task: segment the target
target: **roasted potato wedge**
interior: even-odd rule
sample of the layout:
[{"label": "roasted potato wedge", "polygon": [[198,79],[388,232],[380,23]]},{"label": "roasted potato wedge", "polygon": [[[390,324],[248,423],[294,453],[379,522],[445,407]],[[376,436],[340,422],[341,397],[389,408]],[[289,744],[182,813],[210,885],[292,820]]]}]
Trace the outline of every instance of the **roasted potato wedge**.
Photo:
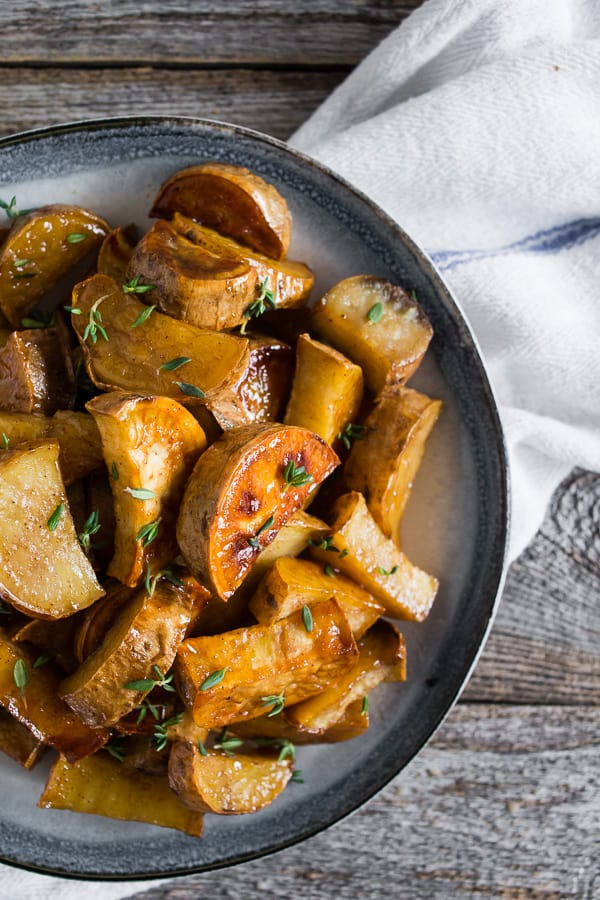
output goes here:
[{"label": "roasted potato wedge", "polygon": [[117,581],[110,580],[105,585],[106,595],[82,613],[78,618],[73,638],[73,653],[77,664],[68,672],[73,672],[80,665],[100,646],[109,629],[113,625],[121,611],[134,594],[134,590]]},{"label": "roasted potato wedge", "polygon": [[70,356],[60,339],[58,328],[40,328],[12,332],[0,350],[0,409],[16,413],[52,415],[57,409],[67,409],[73,406],[75,398],[75,378]]},{"label": "roasted potato wedge", "polygon": [[32,442],[0,454],[0,596],[20,611],[39,618],[57,619],[72,615],[75,611],[88,607],[104,593],[79,543],[68,507],[65,491],[58,464],[59,446],[56,442]]},{"label": "roasted potato wedge", "polygon": [[199,811],[227,815],[251,813],[266,807],[282,792],[292,776],[294,762],[288,757],[280,761],[271,751],[237,752],[232,757],[222,752],[210,750],[203,755],[195,743],[178,741],[172,746],[169,761],[169,785],[185,806]]},{"label": "roasted potato wedge", "polygon": [[361,368],[353,363],[336,350],[312,339],[309,334],[303,333],[298,339],[296,350],[296,366],[291,394],[284,418],[285,424],[301,426],[315,432],[328,443],[332,445],[337,436],[348,423],[352,422],[360,409],[363,393],[363,376]]},{"label": "roasted potato wedge", "polygon": [[310,547],[311,556],[326,566],[334,567],[362,586],[383,604],[388,616],[422,622],[429,613],[438,588],[438,580],[412,564],[390,539],[385,537],[370,514],[363,496],[356,491],[340,496],[334,507],[330,544],[339,551],[332,560],[333,553],[321,547]]},{"label": "roasted potato wedge", "polygon": [[277,309],[304,305],[308,299],[314,283],[314,274],[304,263],[285,259],[272,259],[248,248],[214,230],[198,224],[176,212],[173,217],[171,225],[176,231],[213,254],[231,259],[238,259],[247,263],[257,272],[257,285],[266,282],[267,287],[273,294]]},{"label": "roasted potato wedge", "polygon": [[406,649],[403,636],[396,630],[392,624],[382,619],[377,622],[362,638],[358,643],[359,655],[352,668],[340,676],[335,683],[317,696],[308,699],[286,709],[286,719],[293,725],[301,729],[319,734],[325,732],[342,719],[346,709],[353,703],[360,700],[381,683],[385,681],[404,681],[406,677]]},{"label": "roasted potato wedge", "polygon": [[0,249],[0,308],[10,323],[17,328],[20,324],[22,317],[35,308],[49,290],[57,284],[64,275],[97,246],[103,240],[110,227],[104,220],[88,210],[76,206],[52,205],[39,208],[19,218],[13,226],[6,240]]},{"label": "roasted potato wedge", "polygon": [[369,728],[369,715],[361,699],[351,703],[345,708],[338,721],[322,732],[306,731],[291,724],[287,718],[285,709],[281,715],[270,717],[266,715],[246,721],[233,724],[230,729],[231,734],[249,740],[255,740],[258,744],[283,748],[288,741],[295,745],[303,745],[319,743],[333,743],[349,740],[362,735]]},{"label": "roasted potato wedge", "polygon": [[40,741],[51,746],[66,756],[69,761],[74,762],[97,751],[107,740],[109,733],[101,729],[92,729],[85,725],[60,698],[58,692],[60,676],[50,663],[35,668],[38,653],[23,643],[18,644],[9,640],[0,632],[0,704],[18,721],[26,727]]},{"label": "roasted potato wedge", "polygon": [[[38,666],[42,664],[42,660],[51,661],[65,673],[71,673],[77,668],[78,662],[74,647],[75,637],[78,629],[81,625],[82,619],[89,611],[89,609],[63,619],[53,621],[41,619],[31,619],[13,634],[12,640],[16,642],[24,641],[34,646],[40,653],[36,661]],[[99,603],[104,602],[102,597]]]},{"label": "roasted potato wedge", "polygon": [[412,389],[396,386],[383,391],[365,422],[360,441],[356,441],[344,466],[344,480],[349,489],[361,492],[365,497],[370,512],[384,534],[399,544],[399,526],[417,472],[423,456],[426,441],[441,411],[442,403]]},{"label": "roasted potato wedge", "polygon": [[58,441],[60,449],[59,462],[62,477],[65,485],[69,485],[103,465],[102,447],[99,433],[93,418],[88,414],[66,410],[59,410],[51,417],[28,413],[0,412],[0,434],[6,434],[11,449],[22,442],[48,439]]},{"label": "roasted potato wedge", "polygon": [[178,212],[275,259],[283,259],[287,254],[291,236],[291,219],[286,201],[276,189],[257,175],[244,168],[216,162],[212,162],[179,170],[161,186],[150,213],[154,217],[170,218]]},{"label": "roasted potato wedge", "polygon": [[274,708],[296,702],[322,690],[350,667],[357,653],[356,645],[346,619],[335,600],[329,600],[313,605],[312,610],[312,629],[308,632],[300,612],[267,626],[254,626],[211,637],[192,638],[183,642],[176,656],[176,673],[180,692],[197,725],[208,728],[218,728],[235,722],[257,717]]},{"label": "roasted potato wedge", "polygon": [[418,303],[401,288],[375,276],[358,275],[343,280],[330,289],[317,304],[313,312],[313,323],[317,332],[339,350],[362,367],[366,385],[373,394],[379,394],[386,384],[403,383],[412,375],[419,365],[432,337],[433,332],[430,324]]},{"label": "roasted potato wedge", "polygon": [[45,752],[45,745],[32,734],[27,728],[14,718],[5,709],[0,709],[0,750],[27,769],[31,769]]},{"label": "roasted potato wedge", "polygon": [[127,279],[127,269],[135,246],[137,242],[137,229],[131,225],[124,228],[120,226],[110,231],[103,241],[99,251],[97,263],[97,272],[112,278],[119,284],[124,284]]},{"label": "roasted potato wedge", "polygon": [[[60,687],[60,694],[81,720],[92,727],[111,725],[133,710],[151,690],[158,671],[164,676],[171,667],[178,647],[185,636],[193,610],[193,593],[184,585],[175,585],[163,578],[157,581],[152,592],[143,587],[128,601],[96,650],[91,653],[75,673],[63,681]],[[140,682],[143,686],[147,680],[148,686],[136,688],[126,686]]]},{"label": "roasted potato wedge", "polygon": [[146,570],[158,571],[178,554],[175,536],[175,522],[186,482],[198,458],[207,445],[204,432],[194,417],[178,402],[166,397],[143,396],[114,392],[98,396],[87,403],[86,407],[96,421],[101,437],[104,456],[111,480],[115,511],[115,552],[107,573],[134,588],[144,576]]},{"label": "roasted potato wedge", "polygon": [[179,547],[192,573],[220,598],[228,599],[242,581],[262,549],[270,544],[292,513],[307,503],[312,492],[335,468],[339,460],[329,446],[317,436],[304,429],[279,425],[242,427],[225,433],[200,457],[186,488],[177,525]]},{"label": "roasted potato wedge", "polygon": [[[188,406],[228,404],[234,398],[237,385],[247,370],[249,358],[248,340],[239,337],[196,328],[155,311],[144,321],[137,325],[141,314],[145,314],[149,308],[129,294],[124,294],[115,281],[107,276],[96,275],[76,286],[73,292],[73,305],[81,314],[72,314],[72,322],[84,350],[87,370],[93,382],[104,390],[119,390],[171,397]],[[98,311],[107,325],[108,342],[96,331],[96,343],[90,334],[83,340],[89,321]]]},{"label": "roasted potato wedge", "polygon": [[284,557],[277,560],[261,581],[248,607],[260,624],[266,625],[322,600],[334,597],[345,615],[356,640],[385,612],[383,605],[348,578],[338,574],[334,579],[324,572],[323,567],[317,563],[306,560]]},{"label": "roasted potato wedge", "polygon": [[[250,353],[248,369],[236,389],[240,399],[239,408],[240,412],[239,425],[282,420],[293,376],[294,356],[292,349],[288,345],[271,338],[249,335]],[[223,427],[230,427],[231,423],[229,419]]]},{"label": "roasted potato wedge", "polygon": [[152,300],[164,313],[196,326],[218,330],[235,328],[244,322],[244,312],[254,300],[257,277],[256,271],[246,262],[238,258],[220,256],[191,241],[165,221],[159,219],[141,239],[133,252],[128,268],[128,278],[137,278],[141,283],[152,286]]},{"label": "roasted potato wedge", "polygon": [[156,777],[133,771],[106,754],[98,754],[71,766],[63,757],[59,757],[51,770],[48,781],[38,803],[40,808],[67,809],[74,812],[95,814],[128,821],[138,821],[160,826],[172,828],[197,837],[202,833],[202,814],[184,807],[169,787],[166,777]]}]

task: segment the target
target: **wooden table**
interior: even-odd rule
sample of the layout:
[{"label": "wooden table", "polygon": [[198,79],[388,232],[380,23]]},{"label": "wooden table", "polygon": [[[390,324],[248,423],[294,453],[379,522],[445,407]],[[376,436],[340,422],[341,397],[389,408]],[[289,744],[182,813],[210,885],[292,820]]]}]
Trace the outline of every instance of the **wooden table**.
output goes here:
[{"label": "wooden table", "polygon": [[[191,898],[320,898],[397,897],[425,899],[476,896],[543,899],[600,897],[599,838],[600,828],[600,476],[576,469],[557,491],[539,534],[511,569],[495,627],[474,675],[460,701],[430,744],[392,784],[352,817],[301,845],[274,856],[227,870],[179,880],[166,887],[132,886],[131,896],[155,900],[187,900]],[[420,1],[358,0],[343,3],[278,0],[221,2],[206,0],[122,0],[116,2],[18,0],[0,6],[2,44],[0,90],[3,133],[74,119],[134,113],[173,113],[220,118],[286,138],[347,74],[349,70]]]}]

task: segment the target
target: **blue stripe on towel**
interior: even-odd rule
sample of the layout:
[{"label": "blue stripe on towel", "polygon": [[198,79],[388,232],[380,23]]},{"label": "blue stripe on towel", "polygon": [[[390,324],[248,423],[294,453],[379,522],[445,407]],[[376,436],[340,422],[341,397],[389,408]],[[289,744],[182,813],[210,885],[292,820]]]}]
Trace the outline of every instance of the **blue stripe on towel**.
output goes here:
[{"label": "blue stripe on towel", "polygon": [[463,264],[483,259],[506,255],[514,253],[555,253],[583,243],[595,237],[600,235],[600,218],[581,219],[536,232],[510,244],[494,249],[441,250],[429,252],[431,257],[440,270],[447,270]]}]

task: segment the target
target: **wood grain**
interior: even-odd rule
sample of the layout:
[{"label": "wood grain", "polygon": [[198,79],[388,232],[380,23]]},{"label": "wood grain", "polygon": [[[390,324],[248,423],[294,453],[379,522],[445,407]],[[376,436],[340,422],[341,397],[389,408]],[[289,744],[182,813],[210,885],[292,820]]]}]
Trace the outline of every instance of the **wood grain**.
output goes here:
[{"label": "wood grain", "polygon": [[86,65],[98,63],[124,65],[138,64],[203,66],[216,64],[310,66],[356,64],[413,9],[420,4],[420,0],[355,0],[345,3],[328,0],[317,3],[312,0],[236,0],[224,3],[217,0],[196,0],[192,3],[179,0],[111,0],[102,4],[91,0],[65,0],[59,4],[46,0],[17,0],[0,5],[0,28],[3,38],[2,63],[46,65],[60,63]]},{"label": "wood grain", "polygon": [[581,707],[565,717],[563,708],[470,704],[457,707],[429,746],[389,786],[352,817],[299,846],[271,857],[223,871],[203,874],[129,895],[146,900],[187,900],[210,896],[212,900],[302,897],[307,900],[395,897],[405,900],[446,900],[479,896],[509,900],[575,898],[589,900],[600,895],[597,842],[600,831],[600,766],[600,709]]},{"label": "wood grain", "polygon": [[0,107],[3,111],[0,135],[66,121],[107,116],[141,114],[171,114],[214,118],[253,128],[283,139],[288,137],[344,78],[345,71],[272,72],[246,69],[220,70],[159,70],[148,68],[83,70],[64,68],[35,69],[5,68],[0,79]]}]

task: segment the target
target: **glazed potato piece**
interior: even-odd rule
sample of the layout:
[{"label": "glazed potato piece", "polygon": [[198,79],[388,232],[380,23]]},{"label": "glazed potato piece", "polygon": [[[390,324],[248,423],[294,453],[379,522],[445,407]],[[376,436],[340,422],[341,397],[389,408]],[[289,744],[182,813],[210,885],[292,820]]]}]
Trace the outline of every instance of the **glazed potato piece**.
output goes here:
[{"label": "glazed potato piece", "polygon": [[273,752],[236,752],[233,757],[218,751],[207,751],[206,755],[201,754],[195,743],[179,741],[172,746],[169,761],[169,785],[185,806],[199,811],[227,815],[251,813],[264,808],[279,796],[291,778],[293,770],[293,761],[289,757],[279,761]]},{"label": "glazed potato piece", "polygon": [[[65,673],[73,672],[77,668],[78,662],[74,648],[75,636],[84,616],[98,604],[66,618],[53,621],[41,619],[31,619],[13,634],[12,640],[16,642],[25,642],[33,646],[39,651],[38,666],[42,664],[41,660],[51,661]],[[102,603],[104,598],[97,602]]]},{"label": "glazed potato piece", "polygon": [[59,447],[56,442],[32,442],[0,454],[0,596],[20,611],[39,618],[60,619],[89,606],[104,593],[87,558],[80,546],[70,513],[58,463]]},{"label": "glazed potato piece", "polygon": [[244,261],[256,271],[258,285],[265,283],[274,296],[274,301],[278,309],[304,305],[308,299],[314,283],[314,274],[304,263],[285,259],[272,259],[226,237],[175,212],[171,224],[176,231],[210,252],[219,256]]},{"label": "glazed potato piece", "polygon": [[[107,741],[108,733],[100,729],[94,730],[85,725],[60,698],[58,692],[60,676],[50,663],[35,668],[38,653],[23,645],[8,640],[0,631],[0,703],[13,717],[30,731],[36,739],[56,749],[72,763],[96,751]],[[23,687],[16,686],[18,679]]]},{"label": "glazed potato piece", "polygon": [[[247,740],[255,740],[261,745],[284,747],[286,740],[295,745],[303,745],[319,743],[335,743],[352,739],[363,734],[369,728],[369,716],[368,709],[364,709],[362,699],[353,702],[344,709],[339,719],[327,729],[318,733],[304,730],[289,723],[285,709],[281,715],[270,717],[266,715],[232,725],[230,731],[234,735]],[[291,711],[296,707],[290,707]]]},{"label": "glazed potato piece", "polygon": [[127,279],[127,269],[135,246],[137,242],[136,226],[131,225],[124,228],[119,226],[111,231],[105,238],[100,248],[97,263],[97,270],[99,274],[107,275],[120,284],[124,284]]},{"label": "glazed potato piece", "polygon": [[276,561],[260,583],[249,605],[250,610],[260,624],[267,625],[319,601],[334,597],[345,615],[356,640],[385,612],[383,605],[349,579],[339,574],[334,578],[327,575],[320,564],[306,560],[284,557]]},{"label": "glazed potato piece", "polygon": [[[264,425],[239,428],[224,434],[200,457],[188,482],[181,506],[177,527],[177,539],[184,558],[192,573],[210,590],[223,599],[228,599],[241,583],[262,549],[269,545],[293,512],[305,505],[315,489],[333,470],[340,461],[330,447],[317,436],[304,429],[280,425]],[[297,477],[291,478],[292,468]]]},{"label": "glazed potato piece", "polygon": [[59,757],[52,768],[47,783],[38,803],[40,808],[67,809],[74,812],[95,814],[128,821],[137,821],[175,829],[196,837],[201,836],[203,821],[202,815],[183,806],[169,787],[166,776],[159,777],[133,771],[106,754],[98,754],[71,766],[63,757]]},{"label": "glazed potato piece", "polygon": [[388,621],[380,620],[368,631],[358,643],[359,656],[352,668],[345,673],[330,687],[318,695],[286,709],[286,717],[291,724],[299,728],[319,734],[333,727],[343,716],[346,710],[352,703],[362,701],[376,686],[385,681],[404,681],[406,677],[406,649],[403,636]]},{"label": "glazed potato piece", "polygon": [[60,447],[59,462],[62,477],[65,485],[70,485],[99,467],[103,465],[102,449],[99,431],[92,417],[88,414],[66,410],[59,410],[51,417],[28,413],[0,412],[0,435],[5,434],[9,441],[9,446],[14,449],[19,443],[47,439],[57,441]]},{"label": "glazed potato piece", "polygon": [[312,629],[308,632],[300,612],[267,626],[254,626],[211,637],[192,638],[183,642],[177,654],[176,671],[180,692],[196,723],[202,727],[217,728],[239,721],[257,717],[282,705],[294,703],[324,689],[350,667],[357,653],[356,645],[346,619],[335,600],[327,600],[312,606]]},{"label": "glazed potato piece", "polygon": [[361,492],[366,498],[369,511],[385,535],[399,543],[399,525],[424,453],[426,441],[441,411],[442,403],[412,389],[396,386],[383,391],[365,422],[360,441],[356,441],[344,466],[344,480],[349,489]]},{"label": "glazed potato piece", "polygon": [[75,399],[75,379],[70,356],[61,342],[57,328],[41,328],[12,332],[0,350],[0,409],[17,413],[52,415],[58,409],[72,407]]},{"label": "glazed potato piece", "polygon": [[333,512],[331,543],[339,552],[333,561],[331,552],[320,547],[310,547],[311,556],[325,565],[334,567],[361,585],[383,605],[387,614],[394,618],[405,619],[422,622],[430,612],[438,587],[438,580],[412,564],[390,539],[385,537],[370,514],[363,496],[356,491],[341,496],[336,503]]},{"label": "glazed potato piece", "polygon": [[69,672],[73,672],[80,665],[99,647],[108,631],[115,621],[127,602],[133,597],[134,590],[115,580],[105,584],[106,595],[82,613],[76,624],[76,629],[73,636],[73,653],[77,663]]},{"label": "glazed potato piece", "polygon": [[47,292],[57,284],[65,274],[89,253],[99,245],[109,230],[109,226],[104,220],[88,210],[76,206],[52,205],[39,208],[18,218],[0,250],[0,308],[10,323],[15,327],[19,326],[23,317],[37,306]]},{"label": "glazed potato piece", "polygon": [[[185,636],[193,608],[193,593],[183,585],[175,585],[164,578],[158,580],[152,592],[144,587],[135,593],[122,610],[98,647],[71,676],[63,681],[60,687],[60,695],[83,722],[94,728],[113,724],[133,710],[153,687],[152,681],[157,678],[157,670],[164,676],[171,667],[178,647]],[[144,689],[130,689],[125,685],[150,680],[150,684]]]},{"label": "glazed potato piece", "polygon": [[[248,342],[245,338],[199,329],[153,310],[145,321],[140,322],[140,317],[150,309],[130,294],[124,293],[114,280],[105,275],[96,275],[76,286],[73,292],[73,306],[81,314],[72,313],[72,323],[83,349],[87,371],[95,385],[104,390],[118,390],[171,397],[187,407],[228,405],[235,395],[237,385],[247,369],[249,357]],[[106,327],[108,342],[97,330],[95,343],[90,333],[84,338],[91,317],[99,312]]]},{"label": "glazed potato piece", "polygon": [[175,522],[186,482],[198,458],[206,446],[206,438],[200,426],[188,410],[173,399],[114,392],[98,396],[86,404],[99,429],[114,500],[116,529],[115,536],[115,552],[107,573],[134,588],[144,576],[146,570],[158,571],[178,554],[175,536]]},{"label": "glazed potato piece", "polygon": [[361,368],[353,363],[337,351],[315,340],[305,333],[298,338],[296,350],[296,366],[291,395],[286,411],[284,423],[304,427],[320,435],[327,443],[332,444],[338,434],[348,423],[352,422],[360,409],[363,393],[363,376]]},{"label": "glazed potato piece", "polygon": [[178,171],[162,185],[154,202],[150,216],[169,218],[178,212],[274,259],[284,259],[288,251],[291,235],[291,217],[285,200],[275,187],[247,169],[217,162],[211,162]]},{"label": "glazed potato piece", "polygon": [[141,284],[153,285],[152,300],[164,313],[196,326],[218,330],[235,328],[244,322],[244,312],[254,299],[257,279],[256,271],[243,260],[215,255],[174,230],[168,222],[159,220],[142,238],[133,252],[128,268],[128,278],[138,278]]},{"label": "glazed potato piece", "polygon": [[358,275],[343,280],[330,289],[317,304],[313,312],[313,323],[317,333],[362,367],[367,388],[374,394],[379,394],[386,384],[403,383],[414,373],[427,349],[433,333],[429,322],[418,303],[400,287],[375,276]]},{"label": "glazed potato piece", "polygon": [[45,751],[45,745],[39,740],[24,726],[3,709],[0,709],[0,750],[27,769],[32,769]]},{"label": "glazed potato piece", "polygon": [[[240,400],[240,409],[239,425],[282,420],[293,376],[294,362],[294,353],[288,345],[273,338],[249,335],[250,352],[249,365],[246,373],[238,385],[237,390]],[[230,427],[230,421],[224,423],[224,427]]]}]

